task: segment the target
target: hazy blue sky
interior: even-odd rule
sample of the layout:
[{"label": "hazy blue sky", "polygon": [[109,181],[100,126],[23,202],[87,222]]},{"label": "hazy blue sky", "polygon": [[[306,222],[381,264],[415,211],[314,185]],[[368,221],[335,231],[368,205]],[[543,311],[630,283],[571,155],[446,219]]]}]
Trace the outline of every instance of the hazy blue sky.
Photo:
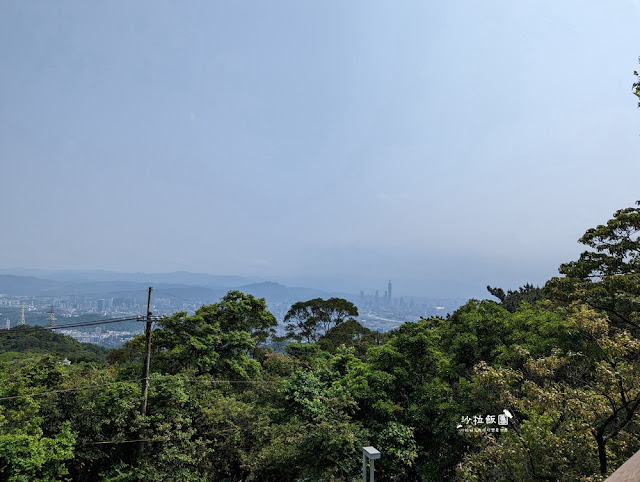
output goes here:
[{"label": "hazy blue sky", "polygon": [[0,198],[1,206],[0,266],[159,272],[179,270],[267,277],[334,276],[355,289],[382,289],[391,278],[397,295],[484,296],[487,283],[512,288],[529,281],[540,284],[557,273],[558,264],[576,258],[582,248],[576,242],[586,229],[609,220],[614,211],[640,199],[640,114],[630,90],[640,51],[640,2],[634,0],[336,1],[0,1]]}]

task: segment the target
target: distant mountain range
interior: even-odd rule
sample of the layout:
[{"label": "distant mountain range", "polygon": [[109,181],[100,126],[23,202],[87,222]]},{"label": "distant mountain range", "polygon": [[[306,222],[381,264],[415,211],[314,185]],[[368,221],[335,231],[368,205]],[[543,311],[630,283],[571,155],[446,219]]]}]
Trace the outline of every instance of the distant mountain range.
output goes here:
[{"label": "distant mountain range", "polygon": [[107,294],[120,292],[143,291],[152,286],[159,296],[163,293],[190,300],[213,302],[231,290],[236,290],[272,301],[287,301],[292,302],[319,297],[325,298],[344,294],[327,292],[306,287],[289,287],[273,282],[253,282],[249,279],[236,276],[216,276],[196,273],[180,272],[163,274],[121,273],[105,271],[74,271],[24,270],[11,270],[13,274],[0,274],[0,293],[12,296],[50,296]]},{"label": "distant mountain range", "polygon": [[0,274],[6,274],[35,277],[42,279],[71,282],[84,282],[105,281],[153,283],[188,285],[192,286],[221,287],[233,287],[245,285],[258,281],[257,279],[237,276],[219,276],[181,271],[169,273],[152,274],[146,273],[124,273],[102,270],[51,270],[16,268],[14,269],[0,269]]},{"label": "distant mountain range", "polygon": [[37,296],[60,287],[61,283],[57,281],[40,279],[32,276],[20,276],[5,274],[0,276],[0,293],[12,296]]},{"label": "distant mountain range", "polygon": [[[126,273],[104,270],[57,270],[47,269],[5,268],[0,270],[0,293],[12,296],[53,296],[114,293],[118,291],[146,290],[150,285],[157,291],[161,291],[189,300],[212,303],[231,290],[237,290],[273,301],[295,302],[316,298],[340,297],[353,301],[359,300],[361,289],[340,278],[315,276],[279,277],[275,276],[271,279],[226,275],[214,275],[181,271],[166,273]],[[411,297],[423,300],[448,299],[448,300],[469,299],[462,297],[433,296],[415,295],[411,296],[403,295],[407,298]],[[387,288],[386,280],[380,285],[381,293]],[[376,291],[369,289],[364,292],[370,296]],[[452,288],[448,291],[454,292],[458,290]],[[459,290],[464,291],[463,285]],[[443,284],[450,282],[445,280]]]}]

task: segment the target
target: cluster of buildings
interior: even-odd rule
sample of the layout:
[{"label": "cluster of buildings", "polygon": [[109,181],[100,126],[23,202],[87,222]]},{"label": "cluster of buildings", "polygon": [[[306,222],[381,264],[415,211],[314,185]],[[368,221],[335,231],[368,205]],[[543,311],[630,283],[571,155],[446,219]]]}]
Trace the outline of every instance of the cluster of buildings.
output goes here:
[{"label": "cluster of buildings", "polygon": [[90,343],[111,348],[120,347],[125,343],[133,338],[137,335],[143,334],[143,330],[106,330],[101,327],[96,327],[89,331],[82,331],[75,329],[67,329],[55,330],[59,333],[73,338],[82,343]]},{"label": "cluster of buildings", "polygon": [[[127,293],[113,293],[113,296],[97,295],[45,296],[27,297],[0,295],[0,329],[8,329],[20,324],[38,325],[52,327],[96,320],[107,320],[113,318],[135,317],[147,313],[147,293],[140,291]],[[443,317],[452,312],[466,301],[461,299],[436,299],[409,297],[394,298],[392,284],[390,280],[385,291],[366,294],[361,290],[359,298],[353,295],[349,300],[357,306],[359,314],[358,321],[369,329],[384,332],[396,328],[406,322],[434,316]],[[118,326],[125,328],[119,330],[100,327],[93,327],[64,328],[57,331],[81,341],[111,347],[120,346],[137,334],[142,333],[142,327],[134,321]],[[154,296],[152,300],[152,311],[154,315],[170,315],[178,311],[192,312],[212,300],[188,300],[171,296],[166,297]],[[276,329],[278,335],[284,335],[283,319],[292,305],[292,300],[266,299],[268,308],[280,324]]]}]

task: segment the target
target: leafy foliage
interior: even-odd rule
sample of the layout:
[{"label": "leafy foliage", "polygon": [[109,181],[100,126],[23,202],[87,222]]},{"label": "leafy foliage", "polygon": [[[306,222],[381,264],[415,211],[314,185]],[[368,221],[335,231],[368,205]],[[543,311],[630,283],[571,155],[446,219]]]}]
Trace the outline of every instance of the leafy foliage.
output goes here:
[{"label": "leafy foliage", "polygon": [[194,371],[196,375],[209,374],[232,378],[253,378],[260,372],[260,364],[250,356],[257,347],[257,343],[265,341],[273,332],[273,328],[277,323],[274,317],[267,309],[264,299],[256,299],[251,295],[246,295],[236,291],[231,291],[218,303],[202,307],[192,316],[187,316],[186,312],[180,312],[159,322],[162,328],[153,332],[154,359],[153,370],[169,373],[178,373],[184,370]]},{"label": "leafy foliage", "polygon": [[502,288],[492,288],[491,286],[487,286],[487,291],[500,300],[500,304],[511,313],[514,313],[523,301],[532,304],[543,299],[542,291],[539,287],[535,287],[531,284],[527,283],[516,291],[508,290],[506,294]]},{"label": "leafy foliage", "polygon": [[89,343],[81,343],[72,338],[41,327],[33,327],[25,325],[15,327],[0,336],[0,354],[13,352],[22,353],[37,353],[41,354],[50,353],[56,354],[73,362],[86,361],[94,361],[100,363],[105,363],[108,349]]},{"label": "leafy foliage", "polygon": [[565,277],[551,279],[545,287],[545,292],[552,298],[562,303],[578,302],[585,303],[594,309],[607,313],[614,325],[631,329],[636,335],[640,334],[640,207],[619,209],[607,223],[588,230],[579,241],[591,249],[582,253],[579,260],[562,264],[559,270]]},{"label": "leafy foliage", "polygon": [[612,457],[616,467],[640,447],[635,416],[640,399],[637,355],[639,344],[612,333],[606,319],[589,309],[582,307],[575,310],[568,316],[573,329],[580,335],[587,337],[598,347],[599,355],[585,365],[582,353],[555,349],[547,356],[532,358],[519,370],[507,368],[498,369],[485,364],[477,366],[471,387],[475,396],[486,397],[498,392],[500,403],[515,412],[515,419],[511,425],[512,431],[497,438],[492,434],[482,436],[480,451],[467,457],[458,472],[465,477],[487,476],[487,467],[493,467],[504,479],[527,480],[553,479],[564,480],[584,480],[596,473],[605,475],[610,471],[608,463]]},{"label": "leafy foliage", "polygon": [[323,335],[318,339],[318,344],[322,349],[331,353],[335,353],[338,348],[343,345],[349,347],[353,347],[358,356],[364,357],[369,347],[380,344],[381,334],[373,331],[363,326],[354,319],[350,319],[331,328]]},{"label": "leafy foliage", "polygon": [[[601,480],[640,447],[640,277],[640,207],[618,211],[607,224],[587,231],[581,242],[589,247],[578,260],[560,266],[562,276],[548,281],[543,291],[528,284],[514,292],[488,287],[500,302],[471,300],[450,316],[406,323],[382,337],[356,322],[357,309],[344,299],[311,300],[294,304],[286,317],[288,335],[294,340],[279,354],[262,344],[273,335],[275,320],[262,300],[231,291],[217,303],[199,308],[193,316],[180,312],[162,321],[154,334],[147,416],[139,416],[142,337],[109,354],[109,367],[86,361],[64,366],[59,355],[7,355],[0,363],[0,476],[8,480],[205,481],[359,480],[362,445],[373,445],[383,453],[375,468],[380,478],[394,481],[501,480]],[[465,432],[460,429],[466,415],[508,413],[511,417],[507,432]],[[141,440],[143,457],[136,455]]]},{"label": "leafy foliage", "polygon": [[285,316],[284,319],[286,333],[288,337],[297,341],[304,341],[308,343],[312,343],[318,340],[321,335],[327,334],[330,329],[339,325],[347,320],[358,316],[357,307],[350,302],[340,298],[331,298],[327,300],[318,298],[307,301],[294,303]]}]

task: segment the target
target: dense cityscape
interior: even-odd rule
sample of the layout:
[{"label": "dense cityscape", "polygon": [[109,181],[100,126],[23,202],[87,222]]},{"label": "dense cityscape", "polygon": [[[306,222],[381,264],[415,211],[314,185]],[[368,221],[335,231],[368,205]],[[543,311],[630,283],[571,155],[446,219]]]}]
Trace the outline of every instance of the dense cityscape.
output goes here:
[{"label": "dense cityscape", "polygon": [[[141,290],[134,293],[108,293],[85,295],[47,296],[12,296],[0,293],[0,329],[6,329],[23,324],[53,327],[81,321],[128,317],[135,318],[147,313],[147,297]],[[358,321],[367,328],[381,332],[392,330],[405,322],[436,316],[444,317],[466,301],[462,299],[437,299],[410,297],[393,297],[391,280],[382,294],[378,291],[368,294],[344,296],[358,307]],[[54,331],[69,336],[81,342],[92,343],[107,347],[118,347],[144,331],[141,323],[131,319],[108,327],[59,328]],[[151,309],[154,315],[165,316],[181,311],[192,314],[201,306],[212,302],[212,300],[189,300],[164,294],[152,297]],[[276,332],[278,336],[284,335],[283,319],[295,300],[272,299],[267,299],[267,306],[278,322]]]}]

